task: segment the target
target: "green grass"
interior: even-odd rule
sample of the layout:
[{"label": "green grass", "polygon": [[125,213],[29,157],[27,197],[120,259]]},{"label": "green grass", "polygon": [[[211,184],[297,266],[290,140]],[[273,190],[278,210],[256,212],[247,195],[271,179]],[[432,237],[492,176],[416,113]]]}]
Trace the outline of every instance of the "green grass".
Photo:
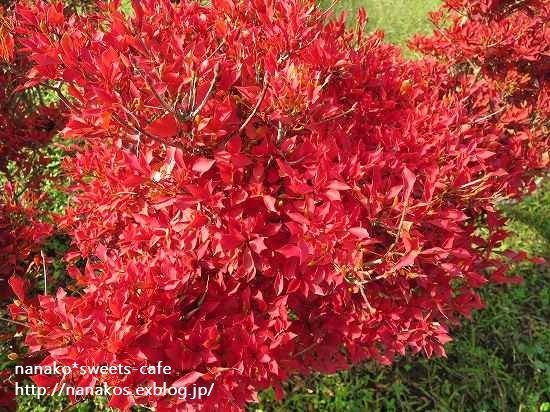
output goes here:
[{"label": "green grass", "polygon": [[[348,14],[348,18],[354,18],[356,11],[359,7],[364,7],[368,15],[367,29],[370,33],[383,28],[386,41],[399,45],[405,49],[408,40],[413,33],[430,33],[432,29],[431,25],[427,18],[427,13],[436,9],[441,2],[438,0],[342,0],[335,6],[335,11],[340,12],[345,10]],[[324,0],[320,3],[326,7],[333,2],[330,0]],[[410,56],[409,52],[405,50],[405,54]]]}]

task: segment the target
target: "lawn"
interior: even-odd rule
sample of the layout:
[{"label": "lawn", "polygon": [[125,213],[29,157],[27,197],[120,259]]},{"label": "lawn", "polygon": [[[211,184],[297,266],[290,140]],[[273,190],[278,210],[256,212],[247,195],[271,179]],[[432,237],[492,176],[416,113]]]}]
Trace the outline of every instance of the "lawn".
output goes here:
[{"label": "lawn", "polygon": [[[412,33],[429,33],[431,30],[431,25],[427,18],[427,12],[437,9],[440,2],[439,0],[343,0],[338,2],[334,8],[338,12],[344,11],[348,13],[348,18],[353,18],[358,8],[362,7],[366,10],[368,17],[367,29],[370,31],[375,31],[380,29],[384,30],[386,40],[406,48],[407,41]],[[324,6],[328,6],[333,2],[330,0],[325,0],[321,2]]]},{"label": "lawn", "polygon": [[[517,266],[517,272],[525,277],[525,282],[518,286],[492,286],[483,292],[488,308],[477,313],[458,330],[453,331],[454,341],[447,346],[448,358],[427,360],[420,357],[401,359],[390,368],[369,363],[335,375],[314,375],[307,378],[295,377],[286,386],[286,398],[277,402],[272,391],[263,392],[260,404],[251,405],[249,410],[254,412],[281,411],[489,411],[550,411],[550,270],[548,266],[528,264]],[[404,47],[412,32],[429,32],[430,26],[425,13],[437,7],[438,0],[350,0],[341,2],[334,8],[339,11],[347,10],[352,16],[359,6],[365,7],[369,16],[368,30],[384,29],[387,40]],[[519,204],[502,206],[510,220],[508,226],[513,235],[508,244],[534,255],[550,257],[550,183],[546,182],[537,192]],[[35,399],[28,397],[20,399],[19,411],[42,411],[61,410],[63,402],[59,400],[50,400],[39,405]],[[81,411],[105,410],[105,399],[97,399],[79,405],[74,409]]]}]

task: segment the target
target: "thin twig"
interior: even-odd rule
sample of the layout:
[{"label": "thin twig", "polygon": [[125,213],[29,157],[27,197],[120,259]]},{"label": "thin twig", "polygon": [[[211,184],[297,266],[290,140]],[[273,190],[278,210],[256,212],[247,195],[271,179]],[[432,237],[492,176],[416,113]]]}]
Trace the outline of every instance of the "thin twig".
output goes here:
[{"label": "thin twig", "polygon": [[140,152],[141,137],[141,133],[138,133],[137,137],[136,148],[136,158],[139,158]]},{"label": "thin twig", "polygon": [[398,226],[394,244],[395,246],[399,241],[399,239],[401,235],[401,232],[405,216],[407,211],[408,203],[408,198],[407,201],[404,202],[403,208]]},{"label": "thin twig", "polygon": [[194,73],[193,71],[191,80],[190,91],[188,97],[187,108],[186,113],[190,113],[195,105],[196,96],[197,84],[197,77],[195,71]]},{"label": "thin twig", "polygon": [[156,89],[151,83],[147,77],[147,75],[141,69],[137,68],[136,69],[140,75],[141,75],[145,82],[147,86],[152,92],[157,100],[161,103],[161,104],[165,111],[171,112],[172,110],[168,104],[164,99],[157,91]]},{"label": "thin twig", "polygon": [[310,345],[301,351],[292,356],[295,357],[297,357],[302,355],[306,353],[307,352],[312,349],[320,343],[318,342],[314,342],[314,343]]},{"label": "thin twig", "polygon": [[37,176],[38,170],[36,169],[31,165],[31,169],[28,175],[29,176],[27,180],[20,190],[16,192],[15,197],[15,201],[19,201],[21,196],[24,194],[33,182],[34,178]]},{"label": "thin twig", "polygon": [[469,182],[459,187],[462,189],[464,189],[475,184],[485,181],[487,178],[492,177],[492,174],[487,174],[482,177]]},{"label": "thin twig", "polygon": [[45,84],[41,84],[46,88],[55,91],[60,100],[71,110],[75,110],[75,107],[67,98],[62,92],[59,87],[55,87],[50,85],[46,83],[43,83]]},{"label": "thin twig", "polygon": [[284,138],[285,132],[282,125],[282,123],[279,119],[277,133],[277,146],[279,146]]},{"label": "thin twig", "polygon": [[147,132],[139,126],[132,124],[130,124],[122,120],[116,113],[112,113],[112,118],[116,121],[121,125],[129,130],[133,131],[150,138],[151,139],[165,145],[177,147],[183,150],[187,150],[187,148],[181,144],[175,142],[171,143],[165,141]]},{"label": "thin twig", "polygon": [[207,293],[208,293],[210,276],[208,276],[205,288],[205,290],[202,295],[194,306],[196,307],[183,316],[183,320],[187,320],[194,314],[199,310],[206,297]]},{"label": "thin twig", "polygon": [[222,40],[218,46],[217,45],[216,49],[211,52],[205,59],[206,60],[210,60],[225,44],[225,39],[222,39]]},{"label": "thin twig", "polygon": [[357,107],[358,103],[356,102],[355,102],[350,109],[347,110],[339,114],[322,120],[318,122],[317,123],[317,124],[321,124],[327,122],[343,117],[353,112]]},{"label": "thin twig", "polygon": [[496,111],[497,112],[490,113],[490,114],[474,120],[472,123],[479,123],[492,117],[499,114],[500,113],[505,110],[505,106],[503,106],[503,107]]},{"label": "thin twig", "polygon": [[182,81],[178,87],[177,93],[173,105],[173,110],[178,116],[179,117],[181,115],[177,109],[179,104],[182,99],[182,96],[183,88],[185,85]]},{"label": "thin twig", "polygon": [[42,266],[44,278],[44,295],[47,295],[47,273],[46,269],[45,258],[43,250],[40,251],[40,252],[42,260]]},{"label": "thin twig", "polygon": [[375,313],[375,309],[371,306],[366,295],[364,291],[363,285],[359,283],[356,283],[356,284],[360,291],[360,293],[365,303],[370,314],[371,314]]},{"label": "thin twig", "polygon": [[1,317],[0,316],[0,320],[5,322],[10,323],[21,326],[28,328],[30,326],[26,324],[21,322],[5,318]]},{"label": "thin twig", "polygon": [[326,77],[322,84],[321,84],[319,88],[322,90],[323,89],[327,86],[332,77],[332,73],[329,73]]},{"label": "thin twig", "polygon": [[326,16],[332,13],[334,7],[339,3],[340,3],[340,0],[333,0],[333,2],[320,14],[319,19],[320,20],[324,20]]},{"label": "thin twig", "polygon": [[190,117],[191,118],[193,118],[197,116],[204,107],[214,91],[217,82],[219,77],[220,69],[220,65],[221,64],[217,63],[214,68],[214,72],[213,77],[208,90],[201,103],[191,112]]},{"label": "thin twig", "polygon": [[256,104],[254,108],[242,125],[240,127],[238,132],[242,132],[251,120],[256,114],[260,107],[265,97],[269,83],[269,77],[267,71],[264,75],[263,85],[261,93]]},{"label": "thin twig", "polygon": [[74,404],[70,404],[60,411],[63,412],[68,412],[75,409],[77,406],[87,399],[86,397],[85,397],[81,399],[76,401]]}]

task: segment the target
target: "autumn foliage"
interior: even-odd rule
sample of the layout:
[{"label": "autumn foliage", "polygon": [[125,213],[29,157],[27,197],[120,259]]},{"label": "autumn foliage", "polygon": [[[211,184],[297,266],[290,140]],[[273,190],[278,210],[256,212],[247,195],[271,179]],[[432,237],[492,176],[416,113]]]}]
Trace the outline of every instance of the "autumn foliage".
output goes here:
[{"label": "autumn foliage", "polygon": [[2,194],[0,196],[0,302],[12,296],[11,289],[6,283],[12,274],[24,275],[30,259],[53,229],[45,221],[37,209],[46,194],[41,191],[41,183],[47,174],[45,167],[48,162],[47,156],[40,149],[50,142],[54,134],[58,131],[62,120],[58,107],[37,101],[42,97],[36,89],[26,89],[21,87],[30,66],[26,56],[15,51],[13,36],[13,19],[6,15],[5,10],[0,6],[0,73],[0,170]]},{"label": "autumn foliage", "polygon": [[[159,410],[240,410],[270,385],[282,396],[281,383],[294,373],[333,372],[371,358],[386,365],[407,352],[443,356],[450,328],[483,304],[476,290],[488,282],[517,282],[508,272],[511,261],[526,258],[522,253],[502,250],[504,220],[495,208],[497,201],[519,197],[534,188],[535,177],[548,170],[550,7],[545,1],[450,1],[431,17],[438,28],[432,37],[414,39],[413,46],[427,55],[420,60],[404,61],[398,49],[383,42],[380,34],[364,34],[365,13],[361,12],[354,30],[347,29],[344,19],[332,19],[312,2],[295,0],[215,0],[210,7],[194,2],[144,1],[133,1],[133,14],[124,16],[117,2],[99,2],[96,12],[66,15],[61,3],[18,4],[10,39],[31,64],[24,87],[46,86],[55,91],[69,115],[62,136],[79,144],[78,153],[66,159],[65,170],[72,180],[71,205],[57,227],[72,237],[72,249],[66,256],[67,270],[80,292],[34,296],[26,291],[20,277],[11,278],[18,301],[10,307],[14,319],[28,324],[25,342],[30,353],[45,351],[44,363],[141,366],[162,361],[176,372],[171,375],[68,375],[64,380],[79,386],[109,385],[135,388],[163,382],[177,386],[216,383],[210,397],[199,402],[149,396],[112,396],[110,405],[124,410],[135,404],[154,406]],[[36,384],[52,387],[61,377],[33,376]]]}]

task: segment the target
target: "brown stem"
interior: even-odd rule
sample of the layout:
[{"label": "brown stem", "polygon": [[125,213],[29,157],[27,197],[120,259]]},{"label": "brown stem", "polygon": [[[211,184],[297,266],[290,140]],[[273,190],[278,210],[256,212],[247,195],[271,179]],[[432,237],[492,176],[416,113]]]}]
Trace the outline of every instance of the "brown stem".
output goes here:
[{"label": "brown stem", "polygon": [[253,110],[249,115],[245,121],[240,127],[239,132],[242,132],[251,120],[256,114],[260,107],[265,97],[269,83],[269,77],[267,71],[264,75],[263,86],[261,93],[257,102]]},{"label": "brown stem", "polygon": [[191,112],[190,117],[193,118],[197,116],[204,107],[214,91],[216,83],[217,83],[219,77],[220,71],[220,65],[221,64],[217,63],[214,68],[214,72],[213,77],[208,90],[205,96],[200,104]]},{"label": "brown stem", "polygon": [[55,87],[50,85],[44,82],[43,86],[48,89],[55,91],[59,99],[71,110],[75,110],[76,108],[67,98],[62,92],[59,87]]},{"label": "brown stem", "polygon": [[310,345],[301,351],[292,356],[295,357],[297,357],[302,355],[306,353],[307,352],[312,349],[320,343],[318,342],[314,342],[314,343]]},{"label": "brown stem", "polygon": [[355,102],[350,109],[347,110],[339,114],[322,120],[317,123],[320,124],[334,120],[345,116],[353,112],[357,107],[358,103],[356,102]]},{"label": "brown stem", "polygon": [[29,328],[29,325],[25,324],[25,323],[9,319],[1,317],[0,316],[0,320],[5,322],[10,323],[21,326],[28,328]]},{"label": "brown stem", "polygon": [[165,145],[177,147],[187,151],[186,147],[181,144],[177,143],[170,143],[163,140],[147,132],[138,125],[131,124],[124,121],[115,113],[112,113],[112,118],[116,121],[121,125],[129,130],[134,131],[151,139]]}]

